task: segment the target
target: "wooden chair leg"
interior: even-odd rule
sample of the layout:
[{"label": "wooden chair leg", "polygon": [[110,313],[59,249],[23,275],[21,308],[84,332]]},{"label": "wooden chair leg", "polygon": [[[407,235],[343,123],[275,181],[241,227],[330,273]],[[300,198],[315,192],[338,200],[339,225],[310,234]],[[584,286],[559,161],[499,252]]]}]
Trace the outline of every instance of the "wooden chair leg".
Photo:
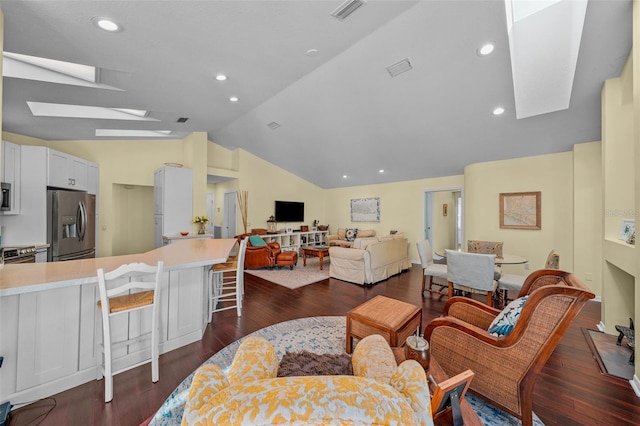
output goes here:
[{"label": "wooden chair leg", "polygon": [[453,296],[453,284],[450,280],[448,283],[448,296],[450,300]]},{"label": "wooden chair leg", "polygon": [[422,293],[423,295],[426,288],[426,274],[425,276],[423,272],[422,279]]},{"label": "wooden chair leg", "polygon": [[486,304],[491,307],[493,307],[493,292],[487,292],[487,297]]}]

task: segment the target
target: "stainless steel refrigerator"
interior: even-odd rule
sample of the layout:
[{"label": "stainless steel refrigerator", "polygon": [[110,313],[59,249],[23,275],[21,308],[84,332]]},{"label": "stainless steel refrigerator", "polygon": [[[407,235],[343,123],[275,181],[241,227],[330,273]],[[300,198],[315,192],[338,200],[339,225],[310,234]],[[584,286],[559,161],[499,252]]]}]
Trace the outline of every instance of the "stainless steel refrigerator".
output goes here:
[{"label": "stainless steel refrigerator", "polygon": [[90,258],[95,258],[95,195],[84,192],[51,189],[47,191],[47,225],[48,261],[60,261]]}]

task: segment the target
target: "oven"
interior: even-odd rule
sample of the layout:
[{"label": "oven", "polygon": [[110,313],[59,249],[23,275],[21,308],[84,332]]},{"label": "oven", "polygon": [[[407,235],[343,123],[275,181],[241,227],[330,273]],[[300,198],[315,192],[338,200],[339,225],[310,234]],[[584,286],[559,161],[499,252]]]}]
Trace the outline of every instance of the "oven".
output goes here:
[{"label": "oven", "polygon": [[36,263],[36,251],[37,251],[35,246],[24,246],[26,247],[2,248],[2,254],[1,259],[3,264]]}]

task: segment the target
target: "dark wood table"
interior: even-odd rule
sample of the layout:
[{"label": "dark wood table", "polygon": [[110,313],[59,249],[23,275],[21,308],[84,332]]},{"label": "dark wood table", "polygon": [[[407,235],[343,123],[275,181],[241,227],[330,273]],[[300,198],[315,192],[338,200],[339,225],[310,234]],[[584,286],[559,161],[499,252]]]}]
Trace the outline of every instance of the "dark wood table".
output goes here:
[{"label": "dark wood table", "polygon": [[[465,426],[483,426],[483,423],[471,406],[464,398],[460,404],[461,412],[463,420]],[[429,364],[429,368],[426,372],[427,375],[432,375],[435,380],[439,383],[449,378],[436,360],[431,355]],[[434,424],[437,426],[449,426],[453,424],[451,408],[447,408],[441,412],[433,414]],[[402,347],[396,347],[392,348],[396,360],[399,364],[406,359],[404,346]],[[430,391],[434,392],[430,383]]]},{"label": "dark wood table", "polygon": [[307,256],[312,257],[319,257],[319,264],[320,270],[323,270],[323,260],[324,256],[329,257],[329,247],[324,246],[322,247],[302,247],[303,266],[307,267],[306,266],[306,260]]}]

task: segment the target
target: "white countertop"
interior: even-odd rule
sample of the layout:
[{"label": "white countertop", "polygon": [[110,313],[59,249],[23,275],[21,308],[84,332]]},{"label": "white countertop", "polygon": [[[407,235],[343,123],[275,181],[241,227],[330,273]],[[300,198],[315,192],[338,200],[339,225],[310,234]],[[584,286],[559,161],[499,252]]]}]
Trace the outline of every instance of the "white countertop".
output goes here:
[{"label": "white countertop", "polygon": [[0,296],[7,296],[97,282],[97,269],[102,268],[108,271],[112,270],[123,264],[138,262],[150,264],[156,264],[159,260],[164,260],[164,269],[168,271],[209,265],[225,262],[236,241],[235,239],[186,239],[145,253],[129,255],[67,261],[24,264],[16,264],[0,265]]}]

